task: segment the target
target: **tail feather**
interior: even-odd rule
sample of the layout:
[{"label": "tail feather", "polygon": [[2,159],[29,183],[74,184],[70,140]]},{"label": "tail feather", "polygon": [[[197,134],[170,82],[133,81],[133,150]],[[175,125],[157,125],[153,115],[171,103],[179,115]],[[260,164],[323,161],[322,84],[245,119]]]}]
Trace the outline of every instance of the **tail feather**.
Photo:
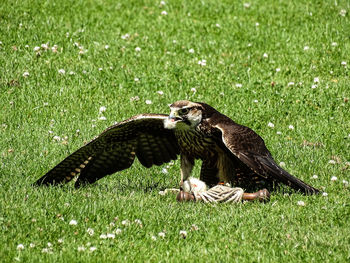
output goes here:
[{"label": "tail feather", "polygon": [[263,166],[270,175],[271,175],[279,181],[293,188],[293,189],[298,190],[306,194],[312,195],[313,194],[317,194],[321,191],[307,184],[301,180],[293,176],[279,166],[273,161],[269,160],[267,160],[264,158],[260,158],[260,161]]}]

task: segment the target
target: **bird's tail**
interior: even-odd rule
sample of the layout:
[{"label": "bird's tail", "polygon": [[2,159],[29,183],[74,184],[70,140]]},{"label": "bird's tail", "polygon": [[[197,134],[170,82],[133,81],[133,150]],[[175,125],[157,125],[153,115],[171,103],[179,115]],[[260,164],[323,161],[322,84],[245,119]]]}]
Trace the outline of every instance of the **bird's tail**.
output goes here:
[{"label": "bird's tail", "polygon": [[281,182],[287,185],[296,190],[302,191],[301,192],[309,195],[321,193],[319,192],[321,191],[307,184],[301,180],[293,176],[276,164],[274,161],[268,160],[262,157],[260,160],[261,163],[268,172],[270,174],[275,178],[276,178]]}]

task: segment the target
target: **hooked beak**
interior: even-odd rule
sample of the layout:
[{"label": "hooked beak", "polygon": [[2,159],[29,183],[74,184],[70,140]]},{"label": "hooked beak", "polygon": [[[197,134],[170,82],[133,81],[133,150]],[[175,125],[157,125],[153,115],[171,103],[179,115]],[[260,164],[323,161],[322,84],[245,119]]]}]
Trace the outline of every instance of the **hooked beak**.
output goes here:
[{"label": "hooked beak", "polygon": [[182,118],[178,116],[177,112],[171,112],[169,116],[169,118],[172,122],[177,121],[179,121],[184,120]]}]

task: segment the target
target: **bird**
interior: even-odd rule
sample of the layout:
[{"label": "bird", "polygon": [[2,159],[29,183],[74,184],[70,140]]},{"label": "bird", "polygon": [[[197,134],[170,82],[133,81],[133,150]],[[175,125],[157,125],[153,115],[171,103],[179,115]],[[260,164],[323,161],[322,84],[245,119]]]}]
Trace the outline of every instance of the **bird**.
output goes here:
[{"label": "bird", "polygon": [[267,148],[263,139],[254,131],[250,128],[237,123],[208,104],[201,102],[193,102],[186,100],[180,100],[170,104],[170,114],[140,114],[118,123],[108,128],[95,138],[71,154],[35,182],[34,185],[58,185],[66,183],[76,177],[75,188],[93,183],[106,176],[131,167],[136,157],[142,165],[148,168],[154,165],[158,166],[180,158],[180,188],[191,175],[196,160],[201,159],[200,180],[210,187],[222,183],[226,183],[249,190],[255,190],[260,187],[273,189],[282,184],[286,185],[304,194],[316,194],[320,191],[289,173],[278,165]]}]

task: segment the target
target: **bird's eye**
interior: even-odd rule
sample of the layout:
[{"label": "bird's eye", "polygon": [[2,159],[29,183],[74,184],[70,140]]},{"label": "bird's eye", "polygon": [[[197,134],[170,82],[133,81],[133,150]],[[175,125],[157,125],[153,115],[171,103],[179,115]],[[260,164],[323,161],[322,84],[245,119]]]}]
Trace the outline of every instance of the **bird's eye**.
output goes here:
[{"label": "bird's eye", "polygon": [[180,115],[184,115],[188,113],[190,109],[188,108],[185,108],[181,109],[178,111]]}]

